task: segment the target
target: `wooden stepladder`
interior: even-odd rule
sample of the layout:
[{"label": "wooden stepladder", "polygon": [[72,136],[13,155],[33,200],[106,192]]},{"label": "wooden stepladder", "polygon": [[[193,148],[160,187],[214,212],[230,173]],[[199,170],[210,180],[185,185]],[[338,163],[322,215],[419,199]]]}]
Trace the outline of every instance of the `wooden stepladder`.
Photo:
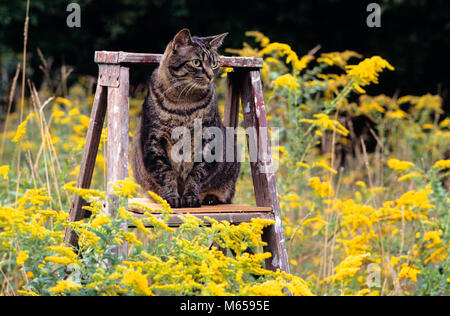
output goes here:
[{"label": "wooden stepladder", "polygon": [[[95,61],[99,66],[98,82],[83,154],[77,186],[86,189],[90,187],[104,121],[107,115],[107,180],[108,184],[128,177],[129,147],[129,71],[128,64],[159,63],[163,55],[120,52],[110,52],[102,51],[95,53]],[[202,206],[201,208],[174,209],[168,224],[175,227],[181,224],[180,217],[188,213],[203,219],[206,215],[219,221],[226,220],[233,224],[248,222],[253,218],[262,218],[275,220],[275,224],[266,228],[262,237],[267,244],[263,250],[272,253],[272,257],[266,260],[266,267],[271,270],[280,270],[289,273],[289,267],[276,183],[271,155],[270,142],[266,142],[264,149],[269,158],[262,159],[259,154],[251,165],[255,196],[257,206],[235,205]],[[233,72],[228,73],[224,123],[226,127],[238,127],[239,108],[242,103],[245,128],[254,127],[258,136],[269,140],[260,72],[263,64],[262,59],[250,57],[221,57],[221,66],[233,68]],[[88,216],[83,208],[87,203],[80,197],[75,195],[70,212],[70,221],[79,221]],[[75,232],[68,228],[65,239],[70,245],[77,246],[78,238]],[[114,202],[116,197],[112,196],[109,184],[107,191],[109,203],[106,207],[110,213],[114,212]],[[130,207],[137,217],[141,216],[137,210]],[[140,198],[141,203],[151,203]],[[251,142],[247,141],[249,147]]]}]

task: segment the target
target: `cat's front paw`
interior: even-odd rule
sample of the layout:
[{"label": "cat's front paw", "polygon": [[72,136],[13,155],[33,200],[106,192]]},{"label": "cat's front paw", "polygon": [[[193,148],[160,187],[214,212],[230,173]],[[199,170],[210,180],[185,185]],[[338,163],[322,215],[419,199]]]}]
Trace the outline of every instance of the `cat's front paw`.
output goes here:
[{"label": "cat's front paw", "polygon": [[199,196],[189,195],[185,195],[187,196],[183,196],[181,200],[182,206],[183,207],[199,207],[201,206],[201,202]]},{"label": "cat's front paw", "polygon": [[182,206],[182,202],[181,198],[177,197],[173,197],[171,198],[167,198],[166,200],[172,208],[181,208]]},{"label": "cat's front paw", "polygon": [[172,208],[178,208],[182,207],[182,205],[181,198],[172,194],[168,195],[162,195],[161,197],[168,202],[168,203],[171,207]]},{"label": "cat's front paw", "polygon": [[202,204],[205,205],[213,205],[224,204],[214,195],[208,195],[203,199]]}]

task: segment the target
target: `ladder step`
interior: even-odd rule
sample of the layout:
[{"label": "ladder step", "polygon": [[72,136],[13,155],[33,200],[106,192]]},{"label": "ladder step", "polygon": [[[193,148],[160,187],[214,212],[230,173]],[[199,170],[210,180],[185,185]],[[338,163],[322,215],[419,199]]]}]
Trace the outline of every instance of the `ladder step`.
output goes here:
[{"label": "ladder step", "polygon": [[[223,205],[207,206],[203,206],[199,208],[180,208],[178,209],[172,208],[172,212],[166,224],[171,227],[179,227],[183,222],[182,218],[188,214],[192,215],[202,220],[205,225],[210,225],[209,221],[204,218],[208,217],[218,221],[227,221],[231,224],[238,224],[251,221],[253,219],[259,218],[271,220],[274,220],[274,215],[271,207],[256,207],[248,205],[236,204],[221,204]],[[128,210],[133,213],[135,217],[142,219],[146,217],[145,212],[140,205],[142,205],[153,210],[152,214],[154,214],[157,218],[162,219],[163,215],[161,213],[162,207],[158,204],[147,198],[137,198],[128,200]],[[131,222],[128,227],[134,227]],[[152,227],[150,224],[148,227]]]},{"label": "ladder step", "polygon": [[[202,206],[198,208],[177,208],[179,209],[172,208],[172,213],[188,213],[192,214],[201,213],[248,213],[257,212],[261,213],[268,212],[272,212],[272,207],[257,207],[248,205],[238,204],[222,204],[220,205],[206,206]],[[155,203],[151,200],[146,198],[137,198],[128,200],[128,207],[129,211],[140,214],[144,214],[145,212],[140,205],[142,205],[152,210],[154,214],[161,213],[162,208],[159,204]]]},{"label": "ladder step", "polygon": [[[237,225],[245,222],[249,222],[253,219],[262,218],[260,219],[274,220],[274,215],[270,212],[254,212],[240,213],[235,212],[231,213],[200,213],[190,214],[202,220],[205,226],[209,226],[212,224],[205,218],[208,217],[220,222],[223,221],[227,221],[231,224]],[[175,213],[171,214],[166,224],[170,227],[179,227],[183,222],[183,218],[189,213]],[[146,218],[146,215],[142,214],[134,213],[134,216],[140,219]],[[162,219],[163,215],[161,214],[154,214],[158,219]],[[135,227],[134,223],[129,223],[129,227],[131,228]],[[154,227],[149,224],[145,224],[146,227]]]}]

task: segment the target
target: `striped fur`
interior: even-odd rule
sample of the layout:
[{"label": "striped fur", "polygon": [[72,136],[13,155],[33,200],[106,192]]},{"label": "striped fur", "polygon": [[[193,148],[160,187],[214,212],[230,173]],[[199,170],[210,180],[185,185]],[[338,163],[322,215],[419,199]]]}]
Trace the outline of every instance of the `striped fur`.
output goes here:
[{"label": "striped fur", "polygon": [[[226,34],[204,38],[192,37],[186,28],[178,33],[168,45],[159,66],[151,76],[148,95],[144,103],[140,121],[134,136],[132,164],[135,178],[145,191],[153,191],[169,202],[172,207],[197,207],[203,204],[231,203],[235,192],[235,185],[240,169],[239,162],[193,162],[194,149],[192,143],[192,162],[177,162],[171,159],[170,153],[177,140],[171,138],[173,129],[182,126],[188,128],[194,139],[194,120],[201,119],[203,129],[210,127],[219,127],[225,136],[225,130],[218,113],[214,85],[214,80],[218,73],[220,60],[217,50]],[[211,140],[203,140],[202,149]],[[201,66],[196,65],[193,60],[201,61]]]}]

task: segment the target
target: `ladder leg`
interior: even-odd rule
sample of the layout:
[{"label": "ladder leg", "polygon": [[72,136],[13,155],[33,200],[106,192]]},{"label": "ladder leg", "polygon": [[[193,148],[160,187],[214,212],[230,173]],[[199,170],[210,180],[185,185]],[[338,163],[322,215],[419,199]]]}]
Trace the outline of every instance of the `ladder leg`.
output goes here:
[{"label": "ladder leg", "polygon": [[[118,197],[111,194],[112,190],[110,183],[127,178],[128,174],[129,148],[129,68],[118,66],[116,67],[120,67],[119,87],[108,87],[108,129],[107,152],[107,194],[108,198],[107,205],[107,210],[110,214],[114,214],[118,201]],[[126,258],[127,254],[127,245],[124,243],[120,250],[118,248],[118,255]],[[124,225],[123,229],[127,230],[127,225]]]},{"label": "ladder leg", "polygon": [[[94,168],[100,140],[106,112],[107,105],[106,98],[106,88],[98,84],[97,87],[92,110],[88,129],[86,137],[86,142],[83,153],[77,185],[78,188],[89,188],[91,183]],[[76,195],[71,206],[69,218],[71,222],[82,220],[85,216],[85,210],[82,209],[87,203],[80,196]],[[78,237],[75,232],[66,228],[65,241],[75,247],[78,245]]]},{"label": "ladder leg", "polygon": [[236,72],[231,72],[227,74],[227,89],[225,98],[225,102],[224,123],[225,127],[238,127],[239,112],[240,90],[241,82],[241,78],[240,73]]},{"label": "ladder leg", "polygon": [[272,253],[272,257],[266,260],[266,267],[271,270],[280,270],[289,273],[289,266],[283,229],[277,189],[271,153],[270,142],[261,82],[259,69],[245,72],[243,80],[243,85],[241,94],[244,117],[245,127],[255,127],[258,141],[258,153],[256,156],[256,162],[251,162],[251,166],[254,186],[256,202],[257,206],[268,206],[272,207],[274,214],[276,223],[267,228],[263,235],[263,240],[268,243],[264,250]]}]

